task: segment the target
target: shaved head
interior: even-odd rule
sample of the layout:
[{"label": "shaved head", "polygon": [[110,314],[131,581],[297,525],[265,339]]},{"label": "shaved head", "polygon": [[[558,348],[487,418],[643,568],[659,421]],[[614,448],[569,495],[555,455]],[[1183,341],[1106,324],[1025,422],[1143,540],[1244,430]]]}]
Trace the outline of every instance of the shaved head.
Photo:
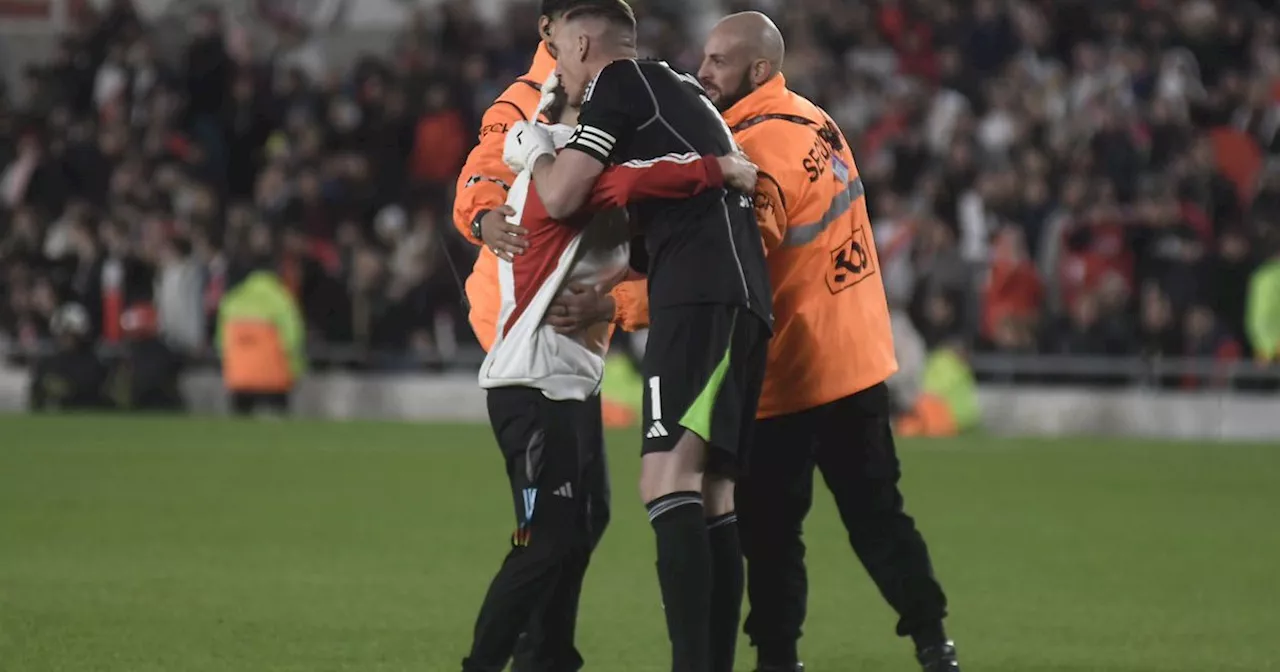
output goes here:
[{"label": "shaved head", "polygon": [[763,60],[769,63],[775,72],[781,69],[785,54],[785,45],[782,34],[774,22],[765,14],[755,11],[749,11],[730,15],[721,20],[712,31],[709,39],[724,39],[741,44],[752,60]]},{"label": "shaved head", "polygon": [[699,79],[710,97],[720,109],[725,110],[781,72],[785,55],[785,42],[776,24],[762,12],[749,11],[730,15],[721,20],[711,31],[704,49],[704,58],[699,73]]}]

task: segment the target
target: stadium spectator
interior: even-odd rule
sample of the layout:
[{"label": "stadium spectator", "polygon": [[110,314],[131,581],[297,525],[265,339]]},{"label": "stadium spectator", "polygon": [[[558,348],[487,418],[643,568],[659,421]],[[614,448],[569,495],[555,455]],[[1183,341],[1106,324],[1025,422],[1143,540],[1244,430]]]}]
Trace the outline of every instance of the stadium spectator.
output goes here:
[{"label": "stadium spectator", "polygon": [[1005,349],[1035,349],[1043,295],[1043,287],[1034,264],[1029,258],[1022,229],[1015,227],[1005,227],[997,237],[986,287],[982,332],[983,337]]},{"label": "stadium spectator", "polygon": [[[1178,356],[1182,350],[1181,336],[1182,332],[1181,326],[1178,322],[1173,302],[1155,282],[1147,284],[1143,289],[1140,300],[1139,332],[1140,339],[1138,352],[1148,361],[1154,363],[1158,368],[1162,360]],[[1160,376],[1157,382],[1162,385],[1176,384],[1176,380],[1167,376]]]},{"label": "stadium spectator", "polygon": [[[1212,363],[1219,372],[1239,359],[1242,351],[1241,344],[1222,328],[1212,310],[1204,305],[1195,305],[1186,311],[1183,318],[1182,334],[1183,356],[1194,358]],[[1193,389],[1215,382],[1220,382],[1222,376],[1216,373],[1212,375],[1184,375],[1181,386],[1186,389]]]},{"label": "stadium spectator", "polygon": [[200,355],[205,343],[206,319],[201,302],[204,286],[203,269],[194,257],[190,241],[179,238],[169,238],[161,243],[155,302],[158,334],[174,351],[190,355]]},{"label": "stadium spectator", "polygon": [[412,169],[411,173],[414,179],[421,184],[443,191],[456,179],[466,157],[471,133],[460,110],[450,105],[448,89],[441,82],[430,86],[425,95],[424,111],[416,127]]},{"label": "stadium spectator", "polygon": [[[76,304],[65,304],[53,312],[48,325],[57,345],[54,351],[36,362],[31,379],[30,408],[38,412],[79,411],[101,409],[107,405],[104,390],[107,373],[105,367],[94,352],[88,314],[83,307]],[[37,291],[43,304],[47,291]]]},{"label": "stadium spectator", "polygon": [[106,386],[107,396],[116,409],[124,411],[165,412],[180,412],[186,407],[180,388],[180,375],[183,368],[183,357],[161,338],[159,321],[155,307],[141,303],[126,310],[122,317],[122,333],[125,339],[122,355],[112,364]]}]

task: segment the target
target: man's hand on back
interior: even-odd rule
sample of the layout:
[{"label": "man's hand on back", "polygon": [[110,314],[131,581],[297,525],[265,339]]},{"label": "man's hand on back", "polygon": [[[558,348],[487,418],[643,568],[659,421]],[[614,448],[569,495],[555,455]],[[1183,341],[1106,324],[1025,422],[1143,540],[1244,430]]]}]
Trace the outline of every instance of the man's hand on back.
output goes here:
[{"label": "man's hand on back", "polygon": [[545,155],[554,156],[555,152],[553,140],[548,132],[538,125],[525,121],[519,121],[512,125],[505,138],[503,159],[505,164],[514,172],[518,174],[527,168],[531,168],[540,157]]},{"label": "man's hand on back", "polygon": [[758,179],[758,167],[747,158],[745,154],[735,152],[729,155],[717,158],[726,185],[747,193],[753,193]]},{"label": "man's hand on back", "polygon": [[508,223],[507,217],[515,214],[515,210],[508,206],[504,205],[488,212],[482,217],[480,225],[482,242],[499,258],[509,262],[513,260],[514,256],[521,255],[528,249],[529,245],[527,238],[528,230],[523,227]]},{"label": "man's hand on back", "polygon": [[603,322],[609,322],[613,320],[616,309],[614,299],[607,293],[601,294],[594,285],[574,284],[568,286],[555,299],[547,312],[546,323],[554,328],[558,333],[567,334],[577,332]]}]

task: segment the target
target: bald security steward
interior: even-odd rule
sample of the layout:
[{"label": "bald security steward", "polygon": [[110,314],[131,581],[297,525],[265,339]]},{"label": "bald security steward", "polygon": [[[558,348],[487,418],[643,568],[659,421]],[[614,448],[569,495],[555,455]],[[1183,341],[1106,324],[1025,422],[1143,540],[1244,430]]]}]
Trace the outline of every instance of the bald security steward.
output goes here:
[{"label": "bald security steward", "polygon": [[789,90],[781,71],[785,50],[782,34],[766,15],[751,11],[724,18],[709,35],[698,79],[723,114],[737,141],[760,170],[754,202],[774,292],[775,336],[771,341],[750,462],[737,487],[736,499],[743,550],[747,561],[749,612],[745,629],[757,651],[759,672],[802,671],[797,648],[806,611],[807,583],[801,527],[812,502],[814,468],[820,471],[833,495],[854,550],[888,602],[899,613],[898,635],[912,637],[925,672],[959,672],[955,648],[943,632],[946,598],[933,572],[926,544],[905,510],[899,486],[900,470],[890,425],[890,398],[885,382],[897,369],[888,310],[861,181],[848,144],[830,117],[816,105]]}]

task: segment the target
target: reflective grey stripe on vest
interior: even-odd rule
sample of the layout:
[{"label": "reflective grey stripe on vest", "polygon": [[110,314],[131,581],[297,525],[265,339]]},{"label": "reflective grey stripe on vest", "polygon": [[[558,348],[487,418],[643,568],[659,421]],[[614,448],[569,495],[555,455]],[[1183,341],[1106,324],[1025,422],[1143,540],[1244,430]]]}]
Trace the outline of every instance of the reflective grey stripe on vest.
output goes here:
[{"label": "reflective grey stripe on vest", "polygon": [[834,222],[846,214],[854,202],[865,195],[865,187],[860,177],[856,177],[848,184],[846,189],[835,196],[820,220],[816,222],[789,226],[781,245],[791,247],[804,245],[814,241]]}]

